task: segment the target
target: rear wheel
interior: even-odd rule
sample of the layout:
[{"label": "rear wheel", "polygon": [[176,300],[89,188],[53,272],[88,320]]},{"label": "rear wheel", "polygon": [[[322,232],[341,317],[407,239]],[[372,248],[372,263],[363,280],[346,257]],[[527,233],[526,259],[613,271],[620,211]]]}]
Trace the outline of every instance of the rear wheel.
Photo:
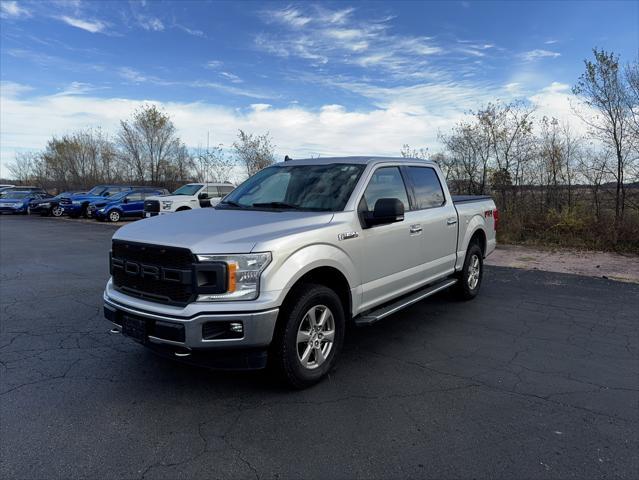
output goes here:
[{"label": "rear wheel", "polygon": [[108,213],[108,220],[111,222],[116,222],[120,221],[121,216],[120,212],[116,210],[113,210]]},{"label": "rear wheel", "polygon": [[463,300],[470,300],[478,295],[483,275],[483,253],[481,248],[478,244],[474,243],[468,246],[463,267],[458,276],[458,283],[456,284],[457,296]]},{"label": "rear wheel", "polygon": [[283,308],[280,314],[279,323],[271,354],[271,359],[273,366],[283,379],[291,386],[299,389],[308,387],[320,381],[334,366],[343,342],[345,323],[343,307],[337,294],[332,290],[322,285],[307,284],[298,288],[291,296],[293,300]]}]

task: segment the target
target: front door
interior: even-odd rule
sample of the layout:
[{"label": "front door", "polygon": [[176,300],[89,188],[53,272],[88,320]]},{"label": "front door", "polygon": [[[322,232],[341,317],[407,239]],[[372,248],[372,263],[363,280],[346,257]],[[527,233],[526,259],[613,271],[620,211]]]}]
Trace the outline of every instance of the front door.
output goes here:
[{"label": "front door", "polygon": [[404,204],[405,214],[403,221],[362,229],[363,258],[362,265],[362,309],[371,308],[411,289],[411,285],[418,279],[416,273],[421,263],[421,232],[415,232],[412,226],[414,222],[414,212],[411,212],[406,187],[399,167],[379,167],[371,177],[363,195],[359,202],[358,211],[360,215],[365,212],[373,212],[376,201],[382,198],[397,198]]}]

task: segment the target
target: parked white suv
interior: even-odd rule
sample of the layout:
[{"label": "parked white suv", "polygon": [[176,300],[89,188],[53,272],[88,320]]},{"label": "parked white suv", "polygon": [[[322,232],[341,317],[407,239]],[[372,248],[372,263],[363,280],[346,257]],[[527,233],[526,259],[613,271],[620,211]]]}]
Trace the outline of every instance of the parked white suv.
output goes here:
[{"label": "parked white suv", "polygon": [[225,196],[233,190],[234,186],[229,183],[192,183],[182,186],[170,195],[156,196],[147,197],[144,204],[144,217],[150,217],[163,214],[214,206]]}]

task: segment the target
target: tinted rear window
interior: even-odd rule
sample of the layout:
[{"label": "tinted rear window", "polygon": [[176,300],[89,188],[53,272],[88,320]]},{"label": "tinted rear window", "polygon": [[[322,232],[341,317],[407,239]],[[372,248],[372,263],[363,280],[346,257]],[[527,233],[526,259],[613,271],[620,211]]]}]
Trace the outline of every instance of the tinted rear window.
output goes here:
[{"label": "tinted rear window", "polygon": [[423,209],[437,207],[443,205],[445,201],[444,193],[436,173],[434,169],[427,167],[417,167],[409,166],[407,169],[408,175],[413,186],[417,204],[416,209]]}]

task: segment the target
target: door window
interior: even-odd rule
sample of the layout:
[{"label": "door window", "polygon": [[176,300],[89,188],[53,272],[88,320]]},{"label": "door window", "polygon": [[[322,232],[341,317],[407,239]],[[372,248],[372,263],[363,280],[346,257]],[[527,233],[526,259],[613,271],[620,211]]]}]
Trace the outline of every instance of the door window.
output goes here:
[{"label": "door window", "polygon": [[143,199],[142,193],[138,192],[137,192],[135,193],[134,193],[127,195],[128,202],[135,202],[142,201]]},{"label": "door window", "polygon": [[424,209],[442,206],[445,202],[445,198],[443,190],[438,178],[437,174],[433,168],[425,167],[419,167],[409,166],[406,169],[415,194],[416,209]]},{"label": "door window", "polygon": [[400,171],[398,167],[382,167],[375,171],[365,191],[359,206],[359,211],[364,213],[369,212],[373,212],[377,200],[384,198],[398,198],[403,204],[406,212],[410,209],[405,186]]},{"label": "door window", "polygon": [[208,186],[204,191],[203,193],[206,193],[208,196],[208,198],[214,198],[219,196],[217,187],[215,186]]}]

